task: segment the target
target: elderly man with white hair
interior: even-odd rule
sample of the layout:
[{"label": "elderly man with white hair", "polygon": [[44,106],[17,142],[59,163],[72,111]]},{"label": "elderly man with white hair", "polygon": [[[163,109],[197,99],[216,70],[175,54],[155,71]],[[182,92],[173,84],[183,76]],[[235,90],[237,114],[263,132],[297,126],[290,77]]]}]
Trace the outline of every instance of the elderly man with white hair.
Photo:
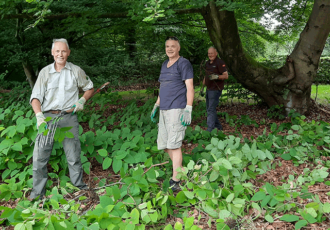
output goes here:
[{"label": "elderly man with white hair", "polygon": [[[76,112],[83,110],[84,104],[92,95],[94,91],[93,83],[81,68],[67,61],[71,51],[70,51],[67,39],[53,39],[51,52],[55,62],[43,68],[40,72],[37,80],[32,92],[30,103],[36,115],[37,121],[37,129],[42,123],[46,123],[45,117],[50,117],[54,118],[60,114],[62,119],[58,121],[58,128],[65,127],[72,127],[71,131],[75,138],[65,138],[63,141],[63,146],[67,159],[71,182],[75,186],[81,189],[88,189],[87,185],[83,181],[83,172],[80,155],[81,151],[79,136],[79,125]],[[36,140],[33,155],[33,188],[30,196],[30,200],[37,198],[42,199],[45,194],[45,189],[47,181],[47,166],[53,147],[53,142],[51,141],[44,145],[40,145],[38,140]],[[79,100],[79,88],[83,88],[84,93]],[[71,108],[74,108],[73,113],[67,113]]]},{"label": "elderly man with white hair", "polygon": [[203,84],[207,86],[206,95],[207,123],[207,127],[208,125],[207,131],[211,132],[214,129],[222,130],[223,128],[217,116],[217,112],[216,108],[219,103],[219,99],[222,95],[222,91],[224,88],[224,80],[228,79],[228,73],[224,61],[217,57],[218,55],[217,50],[213,47],[208,48],[208,54],[209,60],[205,64],[206,74],[209,75],[204,77]]}]

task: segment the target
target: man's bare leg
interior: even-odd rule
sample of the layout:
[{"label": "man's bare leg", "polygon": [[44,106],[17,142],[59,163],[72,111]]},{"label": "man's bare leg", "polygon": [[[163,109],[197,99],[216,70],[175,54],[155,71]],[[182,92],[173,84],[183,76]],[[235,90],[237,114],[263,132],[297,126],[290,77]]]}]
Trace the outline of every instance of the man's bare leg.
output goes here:
[{"label": "man's bare leg", "polygon": [[177,181],[179,181],[177,177],[178,171],[177,173],[177,168],[181,167],[182,169],[182,153],[181,148],[177,148],[179,149],[168,149],[168,152],[172,161],[173,167],[173,173],[172,180]]},{"label": "man's bare leg", "polygon": [[167,153],[168,153],[169,156],[172,161],[173,161],[173,155],[171,150],[169,149],[168,149],[163,150]]}]

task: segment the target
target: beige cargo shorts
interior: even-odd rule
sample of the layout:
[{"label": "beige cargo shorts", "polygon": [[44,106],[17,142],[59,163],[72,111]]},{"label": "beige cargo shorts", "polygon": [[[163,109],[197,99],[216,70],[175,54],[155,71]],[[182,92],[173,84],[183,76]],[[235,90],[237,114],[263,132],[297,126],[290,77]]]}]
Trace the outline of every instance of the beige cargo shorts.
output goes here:
[{"label": "beige cargo shorts", "polygon": [[159,150],[168,149],[176,149],[181,147],[185,135],[185,131],[187,127],[182,125],[180,119],[183,113],[184,109],[172,109],[170,110],[160,110],[160,114],[158,127],[158,131],[157,146]]}]

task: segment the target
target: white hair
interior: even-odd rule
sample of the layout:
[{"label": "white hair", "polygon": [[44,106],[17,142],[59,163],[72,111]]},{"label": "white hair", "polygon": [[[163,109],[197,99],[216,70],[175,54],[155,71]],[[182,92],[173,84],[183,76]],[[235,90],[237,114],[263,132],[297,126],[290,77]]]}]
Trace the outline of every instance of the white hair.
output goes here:
[{"label": "white hair", "polygon": [[208,49],[208,50],[212,48],[213,49],[217,52],[215,53],[218,53],[217,49],[213,46],[210,46]]},{"label": "white hair", "polygon": [[69,50],[69,46],[67,40],[63,38],[59,38],[61,39],[53,39],[52,47],[51,50],[53,50],[55,42],[56,43],[57,42],[61,42],[66,44]]}]

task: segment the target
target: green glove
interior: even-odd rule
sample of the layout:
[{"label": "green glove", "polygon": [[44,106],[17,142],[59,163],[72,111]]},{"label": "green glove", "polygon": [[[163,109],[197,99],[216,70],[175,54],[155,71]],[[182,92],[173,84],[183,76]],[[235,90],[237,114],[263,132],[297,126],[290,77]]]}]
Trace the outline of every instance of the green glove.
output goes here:
[{"label": "green glove", "polygon": [[159,104],[156,104],[156,102],[151,113],[150,117],[152,122],[156,123],[155,117],[156,113],[159,108]]},{"label": "green glove", "polygon": [[215,80],[219,79],[219,76],[215,74],[211,74],[209,77],[210,80]]},{"label": "green glove", "polygon": [[183,116],[182,114],[180,121],[181,119],[181,123],[183,126],[187,126],[191,124],[192,107],[193,106],[188,105],[186,105],[186,108],[184,110]]}]

